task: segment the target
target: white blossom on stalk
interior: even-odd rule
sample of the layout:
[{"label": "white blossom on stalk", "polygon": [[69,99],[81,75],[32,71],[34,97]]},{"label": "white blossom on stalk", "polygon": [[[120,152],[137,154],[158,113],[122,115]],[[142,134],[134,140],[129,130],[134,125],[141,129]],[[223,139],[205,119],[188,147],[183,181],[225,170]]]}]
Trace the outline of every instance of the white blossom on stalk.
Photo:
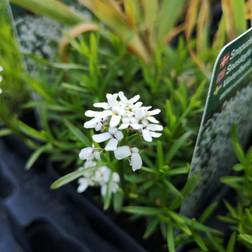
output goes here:
[{"label": "white blossom on stalk", "polygon": [[160,113],[160,109],[154,109],[150,106],[143,106],[143,104],[140,100],[140,94],[128,99],[123,92],[112,94],[106,94],[106,102],[99,102],[94,104],[94,107],[100,109],[99,111],[89,110],[85,111],[85,116],[91,118],[83,124],[86,129],[93,129],[97,132],[92,137],[93,141],[99,144],[104,144],[105,146],[98,149],[93,146],[84,148],[79,152],[79,158],[84,161],[82,168],[84,172],[82,177],[79,180],[78,192],[83,192],[90,186],[100,186],[102,195],[105,196],[109,187],[111,191],[108,193],[113,193],[117,192],[119,188],[120,178],[118,173],[111,170],[108,166],[100,165],[102,150],[107,152],[112,151],[114,152],[115,159],[120,160],[127,158],[129,159],[129,163],[133,171],[141,169],[143,163],[138,148],[128,146],[127,144],[119,147],[119,143],[124,140],[124,143],[128,138],[123,139],[125,130],[126,131],[125,135],[131,137],[131,132],[140,134],[146,142],[151,142],[155,138],[160,137],[163,127],[155,117]]},{"label": "white blossom on stalk", "polygon": [[79,158],[82,160],[100,160],[100,153],[93,145],[92,147],[88,147],[81,149],[80,153],[79,154]]},{"label": "white blossom on stalk", "polygon": [[[0,73],[3,71],[3,67],[1,65],[0,68]],[[1,83],[3,79],[3,78],[0,74],[0,81]],[[1,95],[3,91],[0,87],[0,93]]]},{"label": "white blossom on stalk", "polygon": [[119,146],[114,152],[115,158],[118,160],[124,159],[125,158],[130,157],[130,164],[132,168],[133,171],[135,171],[141,168],[142,166],[142,161],[141,157],[139,153],[139,149],[135,147],[131,148],[128,146]]},{"label": "white blossom on stalk", "polygon": [[89,129],[94,128],[96,131],[100,131],[102,129],[104,125],[107,121],[110,115],[111,117],[112,113],[113,112],[106,110],[108,111],[102,111],[100,112],[89,110],[85,112],[85,115],[88,117],[93,117],[92,119],[84,123],[84,127]]},{"label": "white blossom on stalk", "polygon": [[111,193],[115,193],[118,191],[119,187],[120,178],[118,173],[114,172],[113,172],[106,166],[102,166],[96,169],[87,169],[89,170],[84,169],[84,173],[82,177],[78,180],[79,185],[77,189],[77,192],[81,193],[85,191],[89,186],[100,186],[102,196],[106,196],[107,189],[111,178],[111,185],[110,190],[111,188]]},{"label": "white blossom on stalk", "polygon": [[92,137],[95,142],[100,143],[104,142],[108,140],[109,140],[105,147],[105,150],[108,151],[112,151],[116,149],[119,142],[120,141],[123,139],[123,133],[116,128],[109,128],[108,132],[106,132],[98,134],[93,135],[93,137]]},{"label": "white blossom on stalk", "polygon": [[[113,172],[112,176],[111,187],[111,193],[116,193],[118,191],[119,187],[120,177],[118,173],[114,172]],[[101,192],[102,196],[105,196],[107,192],[107,189],[109,185],[109,183],[106,183],[102,185],[101,188]]]}]

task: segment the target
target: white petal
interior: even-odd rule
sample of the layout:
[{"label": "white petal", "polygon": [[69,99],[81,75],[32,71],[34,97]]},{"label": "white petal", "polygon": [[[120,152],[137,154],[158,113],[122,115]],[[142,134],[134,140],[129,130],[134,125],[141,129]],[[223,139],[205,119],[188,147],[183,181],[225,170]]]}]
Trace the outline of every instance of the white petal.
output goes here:
[{"label": "white petal", "polygon": [[131,124],[131,127],[136,130],[138,130],[142,128],[142,125],[140,124]]},{"label": "white petal", "polygon": [[96,127],[98,122],[97,118],[92,118],[92,119],[84,123],[84,127],[88,129],[93,128],[95,128]]},{"label": "white petal", "polygon": [[129,127],[129,123],[122,123],[119,127],[120,131],[121,130],[125,129]]},{"label": "white petal", "polygon": [[95,127],[96,132],[97,131],[100,131],[102,129],[103,125],[102,123],[98,122]]},{"label": "white petal", "polygon": [[130,156],[131,154],[131,152],[129,146],[121,146],[117,148],[114,152],[115,158],[118,160],[120,160]]},{"label": "white petal", "polygon": [[163,126],[155,124],[151,124],[147,125],[148,130],[155,131],[162,131],[163,130]]},{"label": "white petal", "polygon": [[117,140],[120,141],[123,139],[123,133],[121,131],[117,131],[114,135]]},{"label": "white petal", "polygon": [[87,147],[82,149],[81,150],[79,154],[79,159],[84,160],[88,159],[92,156],[93,150],[93,148],[91,147]]},{"label": "white petal", "polygon": [[159,123],[159,122],[155,117],[151,116],[147,117],[147,120],[153,123]]},{"label": "white petal", "polygon": [[127,102],[128,99],[126,97],[122,91],[121,91],[117,94],[119,94],[119,98],[122,100],[120,101]]},{"label": "white petal", "polygon": [[155,109],[151,111],[148,111],[148,115],[156,115],[160,113],[162,111],[159,109]]},{"label": "white petal", "polygon": [[100,156],[100,152],[96,150],[96,151],[93,152],[93,155],[96,160],[100,160],[101,159]]},{"label": "white petal", "polygon": [[78,189],[77,187],[77,192],[80,193],[84,192],[88,187],[88,183],[87,179],[83,178],[80,178],[78,182],[79,184]]},{"label": "white petal", "polygon": [[134,108],[139,108],[144,104],[141,102],[137,102],[134,106]]},{"label": "white petal", "polygon": [[99,116],[104,119],[105,118],[106,118],[112,115],[112,111],[108,110],[104,110],[104,111],[99,112]]},{"label": "white petal", "polygon": [[118,144],[118,140],[114,138],[111,138],[105,147],[105,150],[108,151],[112,151],[116,150]]},{"label": "white petal", "polygon": [[139,149],[135,147],[133,147],[132,149],[131,147],[131,152],[134,153],[139,153]]},{"label": "white petal", "polygon": [[3,67],[1,65],[0,67],[0,72],[4,71],[3,70]]},{"label": "white petal", "polygon": [[100,102],[98,103],[94,103],[94,105],[92,106],[99,108],[108,109],[109,107],[108,103],[104,102]]},{"label": "white petal", "polygon": [[141,168],[142,166],[142,161],[141,157],[139,153],[132,153],[131,158],[130,165],[132,166],[132,170],[135,171]]},{"label": "white petal", "polygon": [[91,160],[89,160],[85,162],[84,167],[84,168],[88,168],[95,167],[96,166],[96,162]]},{"label": "white petal", "polygon": [[109,106],[112,107],[116,104],[118,103],[117,98],[118,98],[118,94],[107,94],[106,96]]},{"label": "white petal", "polygon": [[129,100],[131,103],[135,103],[136,102],[140,99],[140,95],[137,95],[135,96]]},{"label": "white petal", "polygon": [[114,183],[119,183],[120,181],[120,177],[118,173],[116,172],[114,172],[113,175],[112,179]]},{"label": "white petal", "polygon": [[119,122],[120,124],[121,116],[117,115],[115,115],[113,114],[110,121],[110,127],[114,127],[118,126]]},{"label": "white petal", "polygon": [[157,138],[161,136],[163,134],[155,132],[151,132],[151,136],[154,138]]},{"label": "white petal", "polygon": [[105,141],[111,138],[111,134],[107,132],[99,134],[97,134],[92,136],[92,138],[95,142],[100,143]]},{"label": "white petal", "polygon": [[152,141],[152,138],[149,130],[144,129],[143,131],[142,129],[142,134],[145,141],[150,142]]},{"label": "white petal", "polygon": [[94,117],[98,114],[97,113],[96,111],[88,110],[85,112],[85,116],[90,117]]}]

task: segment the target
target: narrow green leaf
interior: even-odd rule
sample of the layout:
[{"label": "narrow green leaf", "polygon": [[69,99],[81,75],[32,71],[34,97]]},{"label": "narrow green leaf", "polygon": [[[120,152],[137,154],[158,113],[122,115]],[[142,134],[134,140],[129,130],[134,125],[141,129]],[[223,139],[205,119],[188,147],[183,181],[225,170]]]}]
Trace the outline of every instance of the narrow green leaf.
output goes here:
[{"label": "narrow green leaf", "polygon": [[169,164],[175,156],[180,149],[180,148],[184,146],[186,142],[191,135],[191,132],[187,132],[184,134],[173,143],[170,148],[167,154],[166,160],[166,164],[167,163]]},{"label": "narrow green leaf", "polygon": [[71,182],[76,179],[83,175],[83,173],[88,169],[83,170],[83,169],[79,170],[78,170],[70,173],[58,179],[54,182],[52,184],[50,187],[52,189],[56,189],[70,182]]},{"label": "narrow green leaf", "polygon": [[147,225],[145,232],[143,236],[144,239],[146,239],[152,235],[155,231],[156,230],[159,223],[159,222],[158,218],[152,218]]},{"label": "narrow green leaf", "polygon": [[245,155],[243,150],[239,142],[237,129],[237,125],[234,124],[232,127],[231,136],[232,144],[234,151],[236,155],[236,156],[241,163],[245,160]]},{"label": "narrow green leaf", "polygon": [[227,245],[226,252],[235,252],[236,235],[236,232],[233,232],[230,237]]},{"label": "narrow green leaf", "polygon": [[39,148],[34,152],[33,153],[28,160],[25,166],[25,167],[28,171],[34,164],[42,154],[49,150],[51,148],[51,144],[47,144],[43,146],[42,146]]},{"label": "narrow green leaf", "polygon": [[12,134],[12,131],[9,129],[3,128],[5,129],[0,129],[0,137],[8,136],[8,135]]},{"label": "narrow green leaf", "polygon": [[160,213],[160,209],[156,208],[147,207],[131,206],[126,206],[128,207],[124,207],[123,209],[125,212],[139,215],[149,216],[158,215]]},{"label": "narrow green leaf", "polygon": [[66,120],[64,120],[64,122],[67,127],[75,137],[77,141],[78,140],[80,141],[86,146],[90,146],[90,142],[88,138],[81,132],[82,131],[73,125],[73,124]]},{"label": "narrow green leaf", "polygon": [[250,244],[251,246],[252,244],[252,236],[247,234],[239,234],[238,238],[243,241]]},{"label": "narrow green leaf", "polygon": [[83,16],[59,1],[55,0],[11,0],[11,3],[15,4],[26,9],[31,11],[39,15],[44,15],[54,19],[64,24],[71,25],[77,24],[85,21],[85,19]]},{"label": "narrow green leaf", "polygon": [[167,241],[168,251],[171,252],[176,252],[175,244],[175,240],[173,228],[172,224],[169,225],[168,223],[167,228]]},{"label": "narrow green leaf", "polygon": [[199,222],[204,223],[212,214],[216,209],[218,205],[218,202],[214,202],[208,206],[201,215],[199,219]]}]

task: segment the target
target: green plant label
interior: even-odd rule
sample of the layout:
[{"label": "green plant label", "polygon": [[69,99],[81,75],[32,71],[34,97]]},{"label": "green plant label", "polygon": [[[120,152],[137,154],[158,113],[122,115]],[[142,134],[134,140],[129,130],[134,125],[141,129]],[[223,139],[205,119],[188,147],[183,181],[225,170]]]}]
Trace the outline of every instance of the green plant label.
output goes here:
[{"label": "green plant label", "polygon": [[252,28],[242,34],[237,38],[229,43],[222,49],[217,58],[214,66],[207,98],[200,127],[196,145],[194,155],[195,156],[197,149],[197,145],[201,140],[202,134],[204,127],[207,122],[216,112],[220,112],[223,108],[223,104],[237,94],[237,91],[249,83],[250,78],[252,73]]},{"label": "green plant label", "polygon": [[237,124],[239,129],[239,137],[243,146],[246,146],[247,142],[252,131],[252,126],[251,122],[252,114],[252,60],[252,28],[237,38],[226,45],[219,54],[214,65],[213,71],[207,98],[200,127],[191,165],[191,170],[189,176],[195,176],[196,174],[200,176],[199,185],[185,201],[182,209],[182,213],[188,215],[197,215],[200,211],[200,207],[207,204],[210,198],[219,193],[217,190],[221,188],[220,177],[229,175],[236,160],[233,151],[231,141],[231,128],[233,124]]},{"label": "green plant label", "polygon": [[236,91],[242,87],[246,82],[242,81],[249,76],[252,71],[252,28],[228,44],[223,48],[219,54],[215,63],[212,75],[211,80],[208,96],[202,121],[202,125],[216,112],[220,111],[224,102],[234,95]]}]

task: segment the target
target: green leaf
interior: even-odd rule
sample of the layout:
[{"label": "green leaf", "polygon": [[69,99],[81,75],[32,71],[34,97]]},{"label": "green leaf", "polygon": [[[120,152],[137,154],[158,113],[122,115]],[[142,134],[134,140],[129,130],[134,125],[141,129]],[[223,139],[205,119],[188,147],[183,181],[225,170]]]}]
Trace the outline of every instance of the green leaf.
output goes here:
[{"label": "green leaf", "polygon": [[169,225],[168,223],[167,228],[167,241],[168,251],[171,252],[176,252],[175,243],[174,233],[172,224]]},{"label": "green leaf", "polygon": [[169,176],[176,176],[180,175],[187,174],[189,173],[190,169],[189,165],[184,167],[178,168],[173,168],[168,170],[166,174]]},{"label": "green leaf", "polygon": [[29,136],[30,137],[31,137],[44,142],[47,140],[46,133],[44,131],[40,131],[33,128],[23,122],[19,120],[16,120],[15,125],[16,123],[17,128],[23,133]]},{"label": "green leaf", "polygon": [[227,245],[226,252],[235,252],[236,235],[236,232],[233,232],[230,237]]},{"label": "green leaf", "polygon": [[185,133],[172,144],[167,154],[166,159],[166,163],[168,163],[169,164],[175,156],[180,149],[181,148],[182,148],[188,139],[191,135],[191,132],[187,132]]},{"label": "green leaf", "polygon": [[235,29],[236,33],[236,35],[239,35],[245,31],[246,31],[247,24],[246,23],[246,10],[245,1],[243,0],[231,0],[232,11],[234,22]]},{"label": "green leaf", "polygon": [[5,129],[0,129],[0,137],[8,136],[8,135],[12,134],[12,131],[9,129],[3,128]]},{"label": "green leaf", "polygon": [[198,245],[202,251],[208,251],[208,249],[204,241],[199,235],[194,233],[193,236],[195,241]]},{"label": "green leaf", "polygon": [[78,178],[82,176],[85,171],[87,171],[87,169],[84,170],[82,169],[75,171],[68,174],[58,179],[54,182],[52,184],[50,187],[52,189],[56,189],[68,183],[73,181]]},{"label": "green leaf", "polygon": [[146,239],[152,235],[156,230],[159,223],[159,222],[158,218],[152,218],[148,223],[144,234],[143,237],[145,239]]},{"label": "green leaf", "polygon": [[252,236],[247,234],[239,234],[238,238],[243,241],[250,244],[251,246],[252,244]]},{"label": "green leaf", "polygon": [[232,127],[231,136],[232,144],[234,151],[236,155],[236,156],[241,163],[244,162],[245,158],[245,155],[243,150],[239,142],[237,130],[237,125],[234,124]]},{"label": "green leaf", "polygon": [[34,152],[33,153],[28,160],[25,166],[25,167],[28,171],[34,164],[42,154],[52,148],[51,144],[47,144],[43,146],[42,146],[39,148]]},{"label": "green leaf", "polygon": [[183,196],[179,190],[170,182],[168,180],[164,180],[163,182],[167,187],[170,191],[171,192],[178,197],[182,199],[183,199]]},{"label": "green leaf", "polygon": [[244,180],[244,178],[243,177],[233,176],[225,176],[227,177],[223,177],[219,180],[223,183],[226,184],[231,187],[236,189],[240,189],[242,184]]},{"label": "green leaf", "polygon": [[158,25],[157,29],[159,41],[162,43],[166,42],[163,40],[167,37],[176,23],[176,21],[183,9],[184,5],[186,1],[184,0],[163,0],[160,7],[157,23]]},{"label": "green leaf", "polygon": [[82,131],[73,125],[73,124],[66,120],[64,120],[64,122],[67,127],[75,137],[77,141],[78,140],[81,141],[85,146],[89,146],[91,145],[89,139],[81,132]]},{"label": "green leaf", "polygon": [[59,1],[55,0],[11,0],[11,3],[15,4],[21,7],[31,11],[39,15],[44,15],[54,19],[64,24],[71,25],[77,24],[85,21],[85,20],[84,16],[83,16],[64,4]]},{"label": "green leaf", "polygon": [[155,215],[154,216],[159,214],[160,213],[160,209],[156,208],[147,207],[133,206],[126,206],[128,207],[124,207],[123,210],[124,211],[128,213],[136,214],[138,215],[151,216]]},{"label": "green leaf", "polygon": [[120,212],[122,210],[123,202],[123,197],[124,195],[122,190],[119,190],[114,194],[113,199],[113,205],[115,212]]},{"label": "green leaf", "polygon": [[201,215],[199,219],[199,222],[204,223],[213,213],[217,207],[218,206],[218,202],[214,202],[208,206]]},{"label": "green leaf", "polygon": [[109,208],[112,196],[112,188],[113,176],[113,172],[110,173],[110,174],[108,183],[106,189],[106,193],[104,199],[104,210],[107,210]]}]

